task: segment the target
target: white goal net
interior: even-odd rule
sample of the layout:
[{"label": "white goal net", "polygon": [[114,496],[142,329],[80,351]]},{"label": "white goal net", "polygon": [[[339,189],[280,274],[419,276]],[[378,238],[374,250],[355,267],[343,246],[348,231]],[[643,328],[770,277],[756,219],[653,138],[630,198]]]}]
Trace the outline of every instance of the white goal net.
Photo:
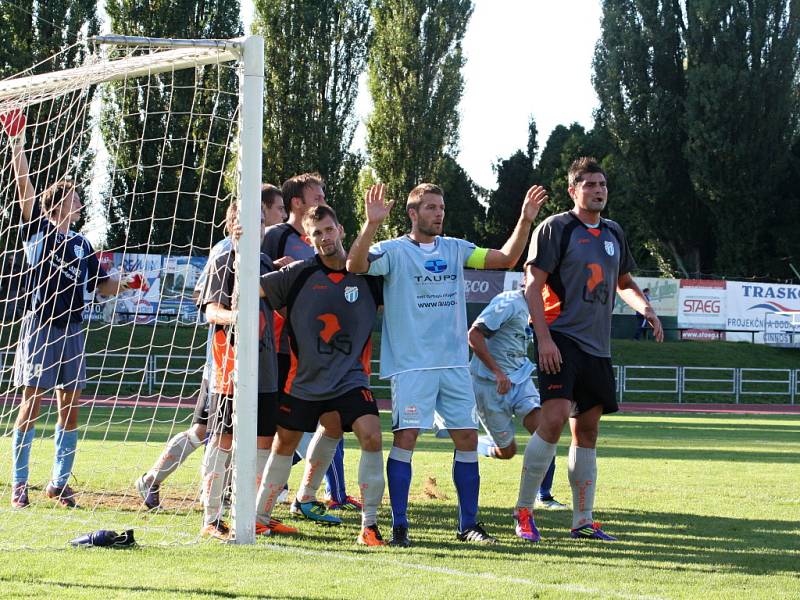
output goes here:
[{"label": "white goal net", "polygon": [[[167,442],[191,427],[206,359],[207,324],[195,305],[193,292],[213,245],[223,238],[227,207],[236,199],[243,230],[237,254],[238,321],[235,338],[234,400],[233,505],[236,542],[249,543],[254,538],[256,342],[257,291],[263,71],[263,42],[258,36],[228,41],[156,40],[108,36],[94,40],[81,67],[58,71],[58,55],[0,83],[0,391],[0,547],[62,546],[78,535],[96,530],[134,530],[139,543],[183,543],[198,540],[201,523],[199,504],[203,442],[181,446],[182,456],[161,456]],[[139,492],[152,495],[154,472],[164,476],[157,510],[146,507]],[[85,374],[80,367],[80,339],[84,339]],[[151,473],[146,486],[140,485],[143,473]],[[182,459],[185,465],[165,474]]]}]

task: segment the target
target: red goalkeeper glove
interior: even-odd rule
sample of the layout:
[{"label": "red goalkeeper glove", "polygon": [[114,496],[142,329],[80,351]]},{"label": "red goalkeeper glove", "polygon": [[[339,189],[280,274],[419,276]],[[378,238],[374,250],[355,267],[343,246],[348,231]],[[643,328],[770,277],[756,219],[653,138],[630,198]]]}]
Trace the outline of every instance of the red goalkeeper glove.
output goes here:
[{"label": "red goalkeeper glove", "polygon": [[26,118],[23,112],[19,109],[16,109],[0,115],[0,122],[9,138],[16,138],[25,132],[26,122]]}]

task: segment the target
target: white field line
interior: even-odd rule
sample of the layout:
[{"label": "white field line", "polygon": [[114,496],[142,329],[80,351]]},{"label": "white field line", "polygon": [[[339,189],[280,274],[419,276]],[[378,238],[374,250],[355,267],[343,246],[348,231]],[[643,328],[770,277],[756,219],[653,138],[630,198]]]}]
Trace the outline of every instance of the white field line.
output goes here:
[{"label": "white field line", "polygon": [[[582,594],[624,600],[666,600],[666,597],[649,595],[610,591],[576,584],[548,584],[525,578],[503,576],[485,572],[472,572],[415,563],[401,562],[392,560],[390,566],[395,569],[405,569],[440,574],[463,579],[478,579],[529,586],[538,589],[559,591],[572,594]],[[268,544],[264,545],[259,544],[255,547],[260,551],[269,551],[289,554],[333,558],[355,562],[388,563],[380,559],[378,554],[372,555],[359,555],[345,554],[333,551],[325,551]]]}]

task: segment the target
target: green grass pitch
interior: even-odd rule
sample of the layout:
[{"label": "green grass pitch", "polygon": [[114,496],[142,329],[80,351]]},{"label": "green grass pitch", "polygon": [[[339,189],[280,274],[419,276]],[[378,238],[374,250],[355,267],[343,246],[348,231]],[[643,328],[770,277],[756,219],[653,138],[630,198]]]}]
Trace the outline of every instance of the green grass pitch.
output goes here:
[{"label": "green grass pitch", "polygon": [[[599,480],[595,517],[621,541],[611,544],[569,540],[570,512],[536,512],[544,541],[534,546],[514,537],[510,514],[517,490],[521,457],[508,461],[482,459],[481,519],[501,543],[493,547],[470,546],[455,541],[455,494],[450,475],[453,445],[424,435],[415,456],[410,516],[415,547],[406,550],[357,548],[358,515],[346,512],[344,526],[324,529],[300,521],[301,536],[264,538],[251,548],[196,541],[201,518],[195,502],[199,451],[165,484],[169,510],[153,516],[137,511],[132,498],[132,480],[154,460],[169,435],[172,415],[157,413],[157,422],[118,409],[114,414],[97,409],[80,443],[76,465],[77,489],[95,493],[85,498],[93,510],[68,511],[52,506],[38,489],[32,491],[33,508],[21,512],[8,509],[9,485],[0,486],[0,597],[5,598],[503,598],[704,598],[799,598],[800,590],[800,416],[786,416],[618,414],[602,420],[599,453]],[[93,529],[135,527],[140,546],[131,550],[71,549],[65,543],[73,536]],[[32,482],[45,482],[52,455],[51,439],[34,444]],[[566,474],[566,438],[560,446],[554,493],[563,501],[571,501]],[[346,465],[350,490],[356,488],[358,452],[349,438]],[[0,438],[0,473],[9,473],[10,436]],[[387,496],[380,517],[384,534],[391,532]],[[286,507],[279,507],[275,516],[288,519]],[[294,469],[291,484],[295,489],[300,469]]]}]

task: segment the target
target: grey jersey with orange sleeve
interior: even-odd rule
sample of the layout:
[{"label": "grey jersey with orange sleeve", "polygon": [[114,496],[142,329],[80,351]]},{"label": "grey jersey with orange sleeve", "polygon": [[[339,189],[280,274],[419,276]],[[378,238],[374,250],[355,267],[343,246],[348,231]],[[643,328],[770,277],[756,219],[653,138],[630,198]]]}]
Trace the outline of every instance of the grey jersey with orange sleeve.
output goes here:
[{"label": "grey jersey with orange sleeve", "polygon": [[636,268],[622,228],[612,220],[601,218],[598,227],[587,227],[573,212],[565,212],[550,217],[541,223],[533,233],[526,265],[532,265],[550,274],[542,293],[545,306],[545,313],[550,328],[574,340],[583,351],[595,356],[610,357],[611,316],[614,304],[618,277]]},{"label": "grey jersey with orange sleeve", "polygon": [[381,295],[382,278],[332,270],[326,267],[317,256],[295,263],[261,277],[261,285],[269,305],[275,310],[285,307],[287,313],[285,326],[289,339],[291,366],[283,392],[304,400],[315,401],[327,400],[359,387],[368,388],[371,356],[371,335]]}]

